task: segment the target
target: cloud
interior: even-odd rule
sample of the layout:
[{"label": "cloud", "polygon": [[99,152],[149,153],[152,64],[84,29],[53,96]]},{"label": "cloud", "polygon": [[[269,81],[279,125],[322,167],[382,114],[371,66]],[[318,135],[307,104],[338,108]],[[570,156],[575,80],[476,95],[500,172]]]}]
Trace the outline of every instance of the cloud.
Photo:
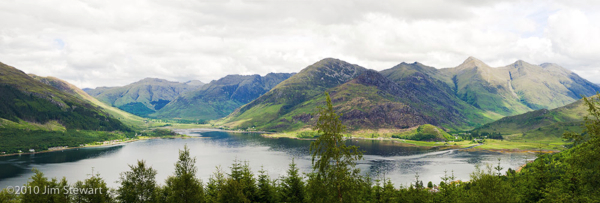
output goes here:
[{"label": "cloud", "polygon": [[271,72],[295,72],[325,57],[335,57],[370,68],[380,70],[389,68],[403,61],[417,61],[440,68],[457,66],[468,56],[474,56],[494,66],[503,66],[519,59],[538,64],[546,62],[556,63],[572,70],[593,82],[600,82],[599,59],[593,55],[600,49],[599,17],[600,4],[590,1],[549,2],[545,1],[450,1],[436,0],[414,1],[349,1],[345,0],[319,1],[315,0],[297,1],[195,1],[173,0],[132,1],[69,0],[53,1],[0,1],[0,61],[31,73],[62,78],[80,87],[113,86],[124,85],[149,76],[179,81],[197,79],[207,82],[231,74],[265,74]]}]

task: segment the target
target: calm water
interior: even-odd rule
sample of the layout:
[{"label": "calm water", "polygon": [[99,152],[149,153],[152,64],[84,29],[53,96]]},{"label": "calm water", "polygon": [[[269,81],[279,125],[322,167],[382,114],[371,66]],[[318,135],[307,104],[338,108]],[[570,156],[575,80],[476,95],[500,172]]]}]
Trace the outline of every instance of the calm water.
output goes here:
[{"label": "calm water", "polygon": [[[198,175],[205,183],[218,165],[227,172],[235,159],[249,161],[252,171],[257,172],[262,166],[273,177],[284,175],[293,157],[303,172],[311,171],[311,158],[309,154],[309,145],[311,141],[290,139],[274,139],[264,138],[256,134],[242,134],[222,132],[187,132],[199,138],[183,139],[157,139],[134,142],[121,145],[67,150],[49,153],[4,157],[0,157],[0,188],[24,184],[32,174],[31,168],[40,169],[47,177],[67,178],[70,183],[88,178],[92,171],[99,173],[111,187],[116,187],[119,173],[129,170],[128,164],[135,164],[137,160],[145,160],[158,172],[157,181],[163,185],[165,179],[174,173],[174,164],[178,157],[178,150],[183,148],[186,143],[190,149],[190,153],[197,158]],[[468,180],[476,165],[497,164],[497,158],[501,158],[501,164],[505,171],[509,168],[515,169],[536,157],[532,154],[507,154],[484,152],[464,152],[456,150],[442,151],[404,146],[392,141],[366,140],[347,141],[358,146],[365,151],[364,158],[358,165],[364,173],[384,175],[397,185],[402,184],[406,185],[413,181],[417,172],[424,183],[431,181],[439,183],[445,171],[452,172],[459,180]]]}]

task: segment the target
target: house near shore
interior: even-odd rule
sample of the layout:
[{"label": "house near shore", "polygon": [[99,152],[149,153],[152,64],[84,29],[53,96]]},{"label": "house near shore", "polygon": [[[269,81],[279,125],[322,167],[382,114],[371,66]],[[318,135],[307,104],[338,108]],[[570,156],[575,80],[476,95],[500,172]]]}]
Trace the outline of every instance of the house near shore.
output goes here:
[{"label": "house near shore", "polygon": [[35,150],[33,149],[29,149],[30,154],[31,153],[35,153]]}]

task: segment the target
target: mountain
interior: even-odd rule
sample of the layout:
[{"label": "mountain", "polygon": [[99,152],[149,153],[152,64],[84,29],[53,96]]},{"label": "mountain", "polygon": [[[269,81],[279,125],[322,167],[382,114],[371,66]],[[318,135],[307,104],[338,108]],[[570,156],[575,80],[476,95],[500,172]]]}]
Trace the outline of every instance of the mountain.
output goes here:
[{"label": "mountain", "polygon": [[142,126],[146,123],[144,118],[139,117],[114,107],[108,105],[108,104],[101,102],[95,98],[91,96],[84,91],[73,85],[65,81],[55,77],[49,76],[47,77],[43,77],[32,74],[28,74],[34,79],[62,91],[84,100],[100,108],[105,112],[132,128],[136,128]]},{"label": "mountain", "polygon": [[100,87],[93,89],[84,89],[87,93],[101,101],[133,114],[140,116],[146,116],[162,108],[171,101],[178,97],[182,93],[194,90],[202,87],[204,83],[194,80],[183,83],[167,81],[168,80],[153,78],[146,78],[140,81],[121,87]]},{"label": "mountain", "polygon": [[474,57],[470,57],[460,65],[454,68],[447,68],[438,70],[442,74],[438,76],[449,85],[460,99],[480,109],[506,116],[515,115],[538,109],[559,107],[571,103],[584,96],[590,96],[600,91],[600,87],[555,64],[548,64],[534,65],[520,60],[508,66],[493,68]]},{"label": "mountain", "polygon": [[[325,98],[323,92],[329,92],[333,102],[335,110],[342,114],[341,119],[351,131],[363,129],[403,129],[428,124],[444,126],[452,129],[484,124],[477,122],[492,121],[484,116],[484,112],[467,104],[459,99],[455,99],[450,88],[444,88],[445,83],[435,79],[425,73],[438,70],[421,65],[414,66],[403,64],[381,73],[371,70],[336,59],[327,58],[309,66],[257,99],[242,107],[223,120],[225,126],[237,128],[254,128],[262,130],[277,131],[297,130],[311,125],[316,120],[311,114],[315,111],[317,106],[324,106]],[[407,71],[409,67],[413,71]]]},{"label": "mountain", "polygon": [[[0,151],[12,153],[29,149],[45,149],[56,146],[76,146],[80,144],[113,139],[123,138],[132,130],[115,118],[111,116],[100,108],[78,97],[41,82],[13,67],[0,63],[0,112]],[[62,88],[67,86],[59,86]]]},{"label": "mountain", "polygon": [[439,70],[420,63],[416,62],[410,64],[406,63],[402,63],[391,68],[379,72],[384,76],[397,84],[408,93],[412,94],[417,98],[413,105],[421,105],[424,111],[435,109],[434,115],[445,118],[453,118],[452,121],[461,118],[467,119],[459,122],[446,122],[449,123],[454,123],[453,128],[459,127],[458,124],[467,124],[470,126],[475,126],[498,119],[502,117],[496,113],[479,109],[458,98],[455,94],[454,90],[443,81],[445,78]]},{"label": "mountain", "polygon": [[274,87],[282,81],[286,80],[294,74],[287,73],[270,73],[265,76],[255,75],[229,75],[218,80],[212,81],[198,89],[187,92],[178,97],[157,112],[149,115],[150,117],[165,118],[172,118],[195,119],[208,120],[221,118],[227,116],[237,108],[257,98]]},{"label": "mountain", "polygon": [[[313,109],[311,107],[315,106],[315,98],[322,97],[323,92],[328,89],[345,83],[355,78],[362,73],[366,71],[366,69],[357,65],[350,64],[340,60],[328,58],[309,66],[293,76],[282,82],[266,93],[249,103],[241,107],[223,120],[228,126],[240,128],[256,127],[260,129],[269,130],[296,128],[303,126],[303,122],[295,122],[296,120],[307,122],[310,118],[307,113],[312,113]],[[297,111],[292,114],[288,114],[293,111]],[[292,116],[300,116],[293,119]]]},{"label": "mountain", "polygon": [[97,130],[111,130],[126,129],[121,122],[109,116],[100,109],[93,106],[81,99],[61,91],[51,86],[38,81],[19,70],[13,67],[0,63],[0,87],[2,94],[0,105],[0,118],[16,122],[24,121],[32,123],[45,123],[51,121],[56,121],[68,129]]},{"label": "mountain", "polygon": [[[546,109],[542,109],[533,111],[518,115],[505,117],[494,122],[486,124],[481,127],[475,129],[474,132],[478,132],[499,133],[503,135],[511,135],[516,134],[528,137],[561,137],[565,131],[580,132],[582,126],[581,125],[584,116],[588,115],[587,108],[584,103],[583,99],[581,99],[568,105],[550,110]],[[595,98],[598,96],[593,96],[591,98]]]}]

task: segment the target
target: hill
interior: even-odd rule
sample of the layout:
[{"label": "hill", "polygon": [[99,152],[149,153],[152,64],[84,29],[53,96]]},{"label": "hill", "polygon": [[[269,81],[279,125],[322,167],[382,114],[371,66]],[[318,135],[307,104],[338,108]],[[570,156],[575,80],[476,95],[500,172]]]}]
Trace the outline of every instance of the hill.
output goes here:
[{"label": "hill", "polygon": [[140,117],[111,106],[96,99],[77,87],[65,81],[55,77],[50,76],[46,77],[43,77],[32,74],[28,74],[33,78],[43,83],[51,86],[57,89],[70,94],[74,96],[84,100],[100,108],[105,112],[122,122],[131,128],[139,128],[146,124],[146,119]]},{"label": "hill", "polygon": [[534,65],[520,60],[508,66],[493,68],[474,57],[470,57],[460,65],[454,68],[439,69],[440,76],[454,91],[456,96],[462,100],[480,109],[497,113],[504,116],[515,115],[538,109],[559,107],[576,101],[581,95],[590,96],[600,91],[600,87],[555,64],[548,64]]},{"label": "hill", "polygon": [[446,132],[442,129],[432,125],[428,124],[424,124],[414,128],[408,131],[406,131],[397,135],[393,135],[392,138],[406,139],[420,141],[443,141],[456,140],[455,138]]},{"label": "hill", "polygon": [[178,97],[157,112],[149,115],[150,117],[163,118],[173,118],[192,119],[209,120],[221,118],[227,116],[237,108],[257,98],[274,87],[282,81],[286,80],[294,74],[287,73],[270,73],[265,76],[255,75],[229,75],[218,80],[212,81],[198,89],[187,92]]},{"label": "hill", "polygon": [[100,87],[93,89],[84,89],[88,94],[105,103],[123,110],[130,113],[140,116],[146,116],[159,110],[183,93],[189,91],[202,87],[204,83],[197,81],[190,81],[183,83],[167,81],[168,80],[153,78],[147,78],[122,87]]},{"label": "hill", "polygon": [[13,67],[0,63],[0,110],[0,137],[3,141],[0,145],[0,150],[4,150],[10,153],[19,150],[24,150],[28,148],[39,149],[46,149],[53,146],[78,146],[79,144],[125,136],[126,135],[117,132],[130,132],[131,129],[99,108],[82,99],[36,80],[32,77]]},{"label": "hill", "polygon": [[544,109],[533,111],[518,115],[506,117],[494,122],[482,126],[473,130],[473,132],[478,132],[499,133],[503,135],[517,135],[530,138],[560,138],[565,131],[579,132],[581,129],[581,125],[584,116],[588,114],[587,108],[584,104],[583,100],[579,100],[568,105],[550,110]]}]

